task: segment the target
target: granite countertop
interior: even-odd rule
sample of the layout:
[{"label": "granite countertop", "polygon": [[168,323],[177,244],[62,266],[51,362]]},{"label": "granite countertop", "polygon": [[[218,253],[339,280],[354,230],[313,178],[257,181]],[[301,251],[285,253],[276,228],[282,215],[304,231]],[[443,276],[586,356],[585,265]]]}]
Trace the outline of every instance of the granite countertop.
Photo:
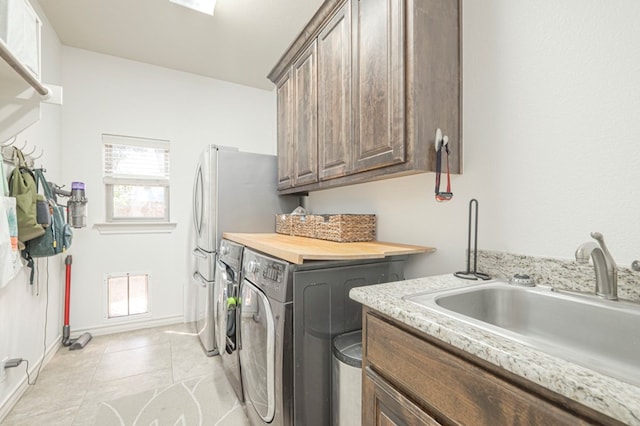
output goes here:
[{"label": "granite countertop", "polygon": [[640,387],[632,385],[530,347],[526,345],[479,328],[457,319],[402,300],[402,296],[428,291],[465,286],[474,283],[449,275],[444,275],[355,288],[350,293],[351,298],[400,322],[540,385],[627,424],[640,424]]}]

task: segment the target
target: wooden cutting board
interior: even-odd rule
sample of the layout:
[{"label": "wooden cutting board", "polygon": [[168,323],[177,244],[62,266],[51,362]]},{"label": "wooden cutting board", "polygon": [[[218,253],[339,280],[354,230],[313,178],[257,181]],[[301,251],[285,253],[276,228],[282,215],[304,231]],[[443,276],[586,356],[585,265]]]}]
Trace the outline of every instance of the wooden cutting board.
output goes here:
[{"label": "wooden cutting board", "polygon": [[342,243],[303,237],[285,235],[273,233],[223,233],[223,238],[230,240],[278,258],[297,264],[301,264],[306,260],[347,260],[383,258],[387,256],[423,253],[435,252],[435,248],[429,247],[373,241],[367,242]]}]

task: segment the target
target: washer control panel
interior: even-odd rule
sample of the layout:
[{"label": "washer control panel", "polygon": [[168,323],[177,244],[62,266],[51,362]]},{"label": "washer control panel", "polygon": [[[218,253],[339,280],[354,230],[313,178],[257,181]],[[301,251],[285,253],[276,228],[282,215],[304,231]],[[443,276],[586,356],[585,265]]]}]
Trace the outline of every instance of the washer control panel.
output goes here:
[{"label": "washer control panel", "polygon": [[265,266],[262,271],[263,278],[268,281],[271,281],[277,283],[282,283],[285,270],[285,265],[278,263],[272,262],[268,262]]},{"label": "washer control panel", "polygon": [[240,270],[243,250],[244,246],[228,240],[222,239],[220,243],[218,254],[218,258],[231,267],[235,270]]},{"label": "washer control panel", "polygon": [[245,248],[243,259],[243,272],[244,278],[252,283],[257,287],[263,290],[268,296],[280,301],[285,302],[289,301],[291,292],[289,288],[290,282],[288,271],[288,263]]}]

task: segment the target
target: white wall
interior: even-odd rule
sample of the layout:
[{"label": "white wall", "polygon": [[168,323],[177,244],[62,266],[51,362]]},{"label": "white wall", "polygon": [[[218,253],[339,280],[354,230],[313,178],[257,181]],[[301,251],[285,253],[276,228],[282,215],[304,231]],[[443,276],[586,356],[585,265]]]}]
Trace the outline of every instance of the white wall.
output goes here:
[{"label": "white wall", "polygon": [[[275,100],[271,92],[246,87],[149,65],[68,47],[63,47],[63,76],[65,92],[65,103],[63,113],[63,166],[65,181],[82,181],[86,183],[89,206],[88,227],[76,231],[71,253],[74,259],[71,308],[71,330],[94,329],[117,323],[104,318],[103,280],[106,273],[149,271],[151,275],[151,321],[182,320],[185,290],[190,275],[189,242],[191,224],[192,186],[198,154],[205,145],[211,143],[238,147],[245,151],[275,154]],[[178,224],[171,234],[102,235],[92,226],[105,220],[105,204],[102,177],[102,133],[171,140],[171,221]]]},{"label": "white wall", "polygon": [[[55,347],[61,336],[64,283],[64,256],[60,255],[52,258],[37,260],[37,267],[39,273],[32,287],[29,283],[29,269],[25,267],[21,273],[5,287],[0,289],[0,359],[8,358],[22,358],[28,360],[30,368],[37,367],[37,362],[42,358],[45,345],[49,350]],[[35,167],[45,167],[47,180],[58,181],[61,174],[60,165],[60,127],[61,107],[56,105],[43,104],[41,108],[41,120],[18,135],[16,144],[20,149],[26,141],[25,153],[31,152],[36,145],[35,157],[44,149],[42,157],[36,161]],[[44,21],[42,29],[42,80],[46,83],[60,85],[61,81],[60,75],[61,47],[60,43],[37,3],[31,2],[35,10]],[[25,371],[26,363],[7,371],[7,380],[0,384],[0,420],[6,413],[9,399],[16,395],[21,385],[26,379]]]},{"label": "white wall", "polygon": [[434,173],[311,193],[307,206],[317,212],[372,212],[378,214],[378,239],[434,246],[437,253],[412,257],[406,274],[408,278],[464,270],[469,199],[479,199],[479,248],[571,259],[579,244],[590,239],[589,232],[601,231],[619,265],[629,267],[633,259],[640,258],[640,56],[639,2],[628,0],[609,2],[595,0],[535,1],[490,0],[486,1],[463,1],[463,114],[464,174],[452,179],[454,199],[441,205],[434,201]]}]

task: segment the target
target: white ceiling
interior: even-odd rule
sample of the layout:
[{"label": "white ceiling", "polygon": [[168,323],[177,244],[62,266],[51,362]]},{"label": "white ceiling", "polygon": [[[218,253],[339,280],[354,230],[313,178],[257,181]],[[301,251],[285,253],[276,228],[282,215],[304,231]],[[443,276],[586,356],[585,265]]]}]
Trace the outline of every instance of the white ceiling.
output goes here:
[{"label": "white ceiling", "polygon": [[41,6],[63,44],[70,46],[259,88],[270,90],[274,87],[265,77],[320,6],[323,0],[217,0],[214,17],[190,10],[164,0],[38,0]]}]

